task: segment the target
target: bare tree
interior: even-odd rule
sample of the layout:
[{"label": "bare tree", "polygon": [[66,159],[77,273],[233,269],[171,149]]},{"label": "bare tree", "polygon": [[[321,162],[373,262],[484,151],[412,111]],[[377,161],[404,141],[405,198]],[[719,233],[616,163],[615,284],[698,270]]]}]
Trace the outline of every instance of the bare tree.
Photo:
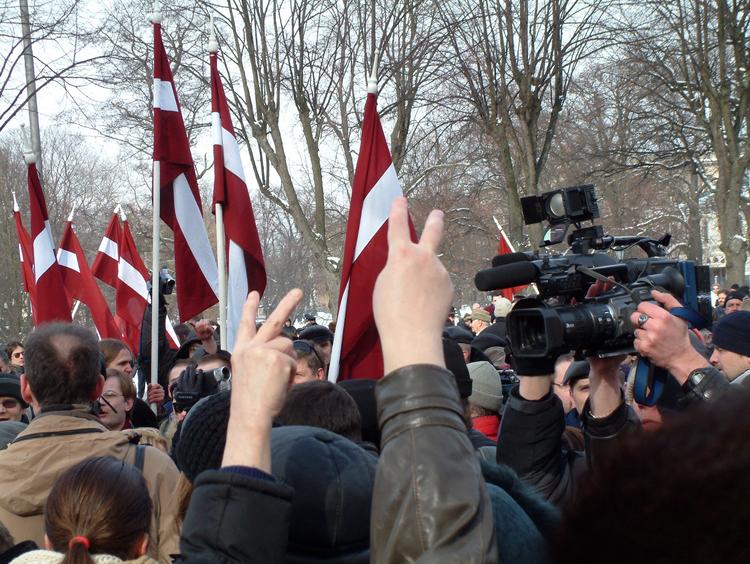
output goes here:
[{"label": "bare tree", "polygon": [[498,163],[508,195],[510,237],[516,241],[522,240],[520,197],[535,195],[555,137],[559,117],[571,79],[580,64],[604,46],[608,34],[599,21],[605,16],[608,3],[603,1],[557,0],[538,2],[507,0],[459,0],[442,5],[443,18],[448,26],[450,49],[446,56],[447,78],[456,88],[455,103],[466,119],[479,124],[496,149]]},{"label": "bare tree", "polygon": [[[675,137],[692,163],[694,172],[713,189],[713,203],[716,209],[721,240],[720,248],[726,256],[728,280],[744,281],[748,244],[742,224],[740,211],[743,203],[743,190],[747,190],[747,175],[750,164],[750,140],[747,133],[750,123],[750,5],[746,2],[731,2],[724,0],[679,0],[674,2],[649,1],[642,4],[641,9],[626,13],[629,27],[622,57],[635,66],[631,84],[635,87],[648,90],[650,102],[662,123],[673,129],[677,126],[688,134]],[[694,150],[703,144],[705,150],[696,155]]]}]

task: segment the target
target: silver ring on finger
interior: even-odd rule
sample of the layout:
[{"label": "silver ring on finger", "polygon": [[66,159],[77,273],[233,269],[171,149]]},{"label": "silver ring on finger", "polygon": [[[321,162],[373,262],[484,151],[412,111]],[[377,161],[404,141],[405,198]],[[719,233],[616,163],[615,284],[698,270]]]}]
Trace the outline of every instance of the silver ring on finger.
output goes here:
[{"label": "silver ring on finger", "polygon": [[649,319],[649,316],[643,313],[639,315],[638,320],[638,325],[641,329]]}]

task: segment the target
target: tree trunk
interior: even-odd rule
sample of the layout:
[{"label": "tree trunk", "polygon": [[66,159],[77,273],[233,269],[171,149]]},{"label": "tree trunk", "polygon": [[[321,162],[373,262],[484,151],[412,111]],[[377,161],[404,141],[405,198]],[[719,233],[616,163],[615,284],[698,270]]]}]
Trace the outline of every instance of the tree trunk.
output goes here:
[{"label": "tree trunk", "polygon": [[720,170],[716,193],[716,205],[718,212],[718,221],[721,240],[720,248],[726,257],[726,274],[728,284],[744,284],[745,278],[745,268],[747,257],[747,244],[740,230],[740,197],[742,181],[742,177],[732,174],[733,170]]}]

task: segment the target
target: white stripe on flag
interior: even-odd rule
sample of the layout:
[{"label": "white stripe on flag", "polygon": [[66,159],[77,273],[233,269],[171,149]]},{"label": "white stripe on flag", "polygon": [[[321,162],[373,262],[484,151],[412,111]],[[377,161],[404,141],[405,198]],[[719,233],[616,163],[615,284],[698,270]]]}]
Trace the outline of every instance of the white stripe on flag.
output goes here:
[{"label": "white stripe on flag", "polygon": [[156,78],[154,80],[154,107],[166,111],[178,112],[177,104],[174,93],[172,82],[161,81],[163,80]]},{"label": "white stripe on flag", "polygon": [[218,271],[212,248],[207,235],[202,215],[185,176],[183,172],[173,182],[174,207],[175,215],[181,231],[186,240],[191,253],[200,270],[216,296],[218,296]]},{"label": "white stripe on flag", "polygon": [[149,300],[149,294],[146,282],[141,273],[129,263],[123,259],[118,262],[118,278],[122,281],[145,300]]},{"label": "white stripe on flag", "polygon": [[346,285],[339,307],[335,333],[328,373],[328,380],[336,384],[340,368],[341,354],[343,341],[343,337],[346,318],[346,311],[348,302],[349,282],[348,279]]},{"label": "white stripe on flag", "polygon": [[119,260],[119,251],[118,244],[114,241],[108,238],[109,237],[104,237],[101,242],[98,251],[103,253],[115,260]]},{"label": "white stripe on flag", "polygon": [[231,240],[229,242],[228,265],[227,304],[227,345],[229,352],[232,352],[242,313],[242,310],[249,291],[244,251],[238,244]]},{"label": "white stripe on flag", "polygon": [[50,244],[50,237],[48,231],[44,230],[36,236],[33,242],[35,280],[37,283],[42,276],[56,261],[53,248]]},{"label": "white stripe on flag", "polygon": [[167,333],[178,347],[182,344],[174,329],[174,327],[168,315],[165,318],[165,329]]},{"label": "white stripe on flag", "polygon": [[20,243],[19,242],[18,247],[20,257],[20,261],[23,262],[24,262],[23,253],[22,248]]},{"label": "white stripe on flag", "polygon": [[220,115],[217,111],[212,114],[212,128],[213,144],[222,146],[223,150],[224,166],[236,176],[245,182],[244,172],[242,167],[239,146],[235,138],[229,131],[222,127]]},{"label": "white stripe on flag", "polygon": [[402,195],[402,190],[393,164],[391,164],[364,199],[354,256],[354,262],[373,237],[387,220],[393,200]]},{"label": "white stripe on flag", "polygon": [[79,265],[76,254],[62,248],[59,248],[57,257],[58,263],[62,266],[73,270],[80,273]]}]

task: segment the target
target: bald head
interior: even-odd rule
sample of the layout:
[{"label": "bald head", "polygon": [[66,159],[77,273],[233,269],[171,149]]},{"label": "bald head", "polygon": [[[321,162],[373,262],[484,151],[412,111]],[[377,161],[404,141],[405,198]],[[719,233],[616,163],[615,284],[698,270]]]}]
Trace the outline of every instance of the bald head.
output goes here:
[{"label": "bald head", "polygon": [[63,404],[87,403],[93,401],[100,378],[100,355],[97,340],[92,331],[78,325],[57,323],[43,325],[33,331],[26,342],[25,357],[25,375],[34,398],[41,406]]}]

